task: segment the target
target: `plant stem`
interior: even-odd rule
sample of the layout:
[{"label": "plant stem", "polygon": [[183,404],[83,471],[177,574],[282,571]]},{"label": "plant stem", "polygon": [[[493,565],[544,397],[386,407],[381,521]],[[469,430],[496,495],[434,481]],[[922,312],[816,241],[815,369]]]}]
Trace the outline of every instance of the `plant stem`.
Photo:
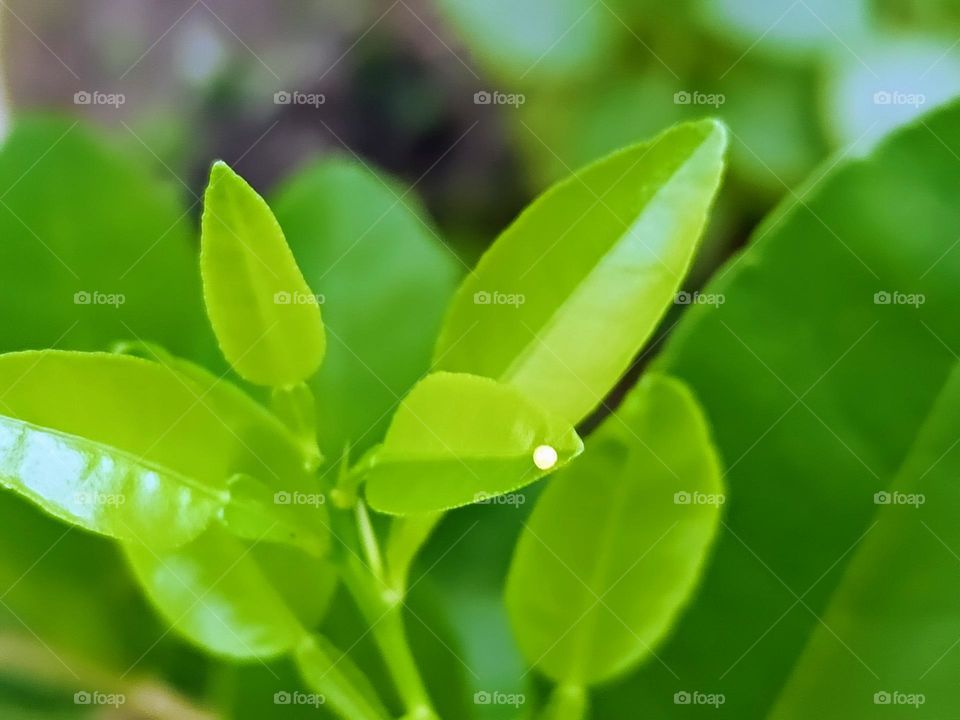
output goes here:
[{"label": "plant stem", "polygon": [[407,712],[404,717],[410,720],[440,720],[433,708],[409,645],[403,621],[403,594],[389,586],[384,576],[380,551],[364,505],[358,499],[352,508],[331,507],[331,518],[334,523],[334,530],[346,549],[341,555],[341,568],[343,581],[367,622],[390,675]]},{"label": "plant stem", "polygon": [[385,584],[385,578],[384,565],[378,542],[364,502],[358,501],[355,508],[358,530],[368,568],[375,578]]},{"label": "plant stem", "polygon": [[355,599],[370,628],[393,681],[410,717],[426,720],[438,717],[433,709],[406,637],[402,612],[402,595],[390,588],[381,580],[374,577],[367,566],[354,557],[347,560],[343,575],[345,584]]}]

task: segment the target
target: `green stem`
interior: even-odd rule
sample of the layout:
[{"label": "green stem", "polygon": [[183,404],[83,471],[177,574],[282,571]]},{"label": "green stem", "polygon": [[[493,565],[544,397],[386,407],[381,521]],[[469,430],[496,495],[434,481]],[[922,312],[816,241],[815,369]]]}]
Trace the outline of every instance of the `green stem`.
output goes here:
[{"label": "green stem", "polygon": [[538,716],[538,720],[583,720],[587,717],[588,697],[586,689],[579,685],[562,684],[555,687],[546,706]]},{"label": "green stem", "polygon": [[358,530],[368,567],[373,576],[385,585],[385,578],[384,565],[378,542],[364,501],[358,501],[355,508]]},{"label": "green stem", "polygon": [[343,574],[345,584],[371,628],[371,632],[381,652],[390,675],[411,718],[437,718],[422,680],[406,636],[402,612],[403,606],[403,596],[372,575],[365,564],[354,557],[348,559]]},{"label": "green stem", "polygon": [[[433,708],[409,645],[403,621],[403,594],[390,587],[384,578],[379,548],[362,501],[357,501],[353,508],[331,508],[331,517],[338,537],[346,547],[346,552],[341,553],[341,570],[344,583],[367,622],[407,713],[404,717],[410,720],[440,720]],[[361,551],[367,559],[360,558]]]}]

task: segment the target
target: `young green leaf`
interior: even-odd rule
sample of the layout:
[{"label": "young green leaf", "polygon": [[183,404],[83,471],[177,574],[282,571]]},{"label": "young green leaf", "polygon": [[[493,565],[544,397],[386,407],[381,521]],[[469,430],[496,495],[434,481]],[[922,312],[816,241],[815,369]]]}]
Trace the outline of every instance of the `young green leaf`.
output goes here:
[{"label": "young green leaf", "polygon": [[25,421],[0,416],[0,484],[23,495],[57,518],[94,532],[129,541],[146,541],[156,546],[184,544],[201,533],[227,501],[229,495],[215,487],[206,486],[172,470],[143,461],[140,457],[97,442],[33,425]]},{"label": "young green leaf", "polygon": [[318,438],[323,453],[337,458],[348,443],[353,454],[360,455],[382,439],[398,399],[429,369],[431,354],[447,305],[464,268],[450,248],[446,248],[416,198],[407,188],[350,158],[327,157],[286,181],[270,202],[309,285],[324,296],[323,317],[330,342],[322,367],[309,383],[317,398],[322,399],[323,411],[317,414]]},{"label": "young green leaf", "polygon": [[290,544],[318,557],[324,556],[330,548],[329,518],[325,502],[325,495],[318,492],[307,493],[298,491],[275,490],[273,486],[249,475],[237,474],[228,481],[229,502],[221,509],[220,518],[230,533],[241,538]]},{"label": "young green leaf", "polygon": [[[130,565],[146,593],[164,619],[177,631],[196,644],[214,654],[239,659],[268,658],[293,650],[307,635],[306,623],[315,623],[332,596],[336,575],[328,565],[290,548],[242,542],[214,525],[192,543],[173,550],[159,552],[141,545],[127,544],[125,548]],[[279,566],[275,555],[278,551],[297,561],[287,562],[280,579],[268,574]],[[310,603],[309,614],[298,603]],[[262,557],[262,551],[275,554]]]},{"label": "young green leaf", "polygon": [[310,485],[304,483],[304,473],[312,473],[318,460],[315,448],[311,447],[275,414],[267,409],[235,384],[197,364],[171,354],[161,347],[141,341],[129,342],[114,343],[113,352],[122,353],[165,365],[177,375],[185,377],[196,383],[199,401],[206,405],[230,428],[239,434],[238,440],[244,444],[256,463],[250,473],[278,486],[294,483],[297,489],[308,490]]},{"label": "young green leaf", "polygon": [[680,382],[661,376],[647,376],[590,440],[584,458],[553,478],[540,498],[519,541],[507,581],[506,600],[515,634],[526,657],[553,680],[573,687],[596,684],[622,672],[649,655],[668,630],[693,589],[718,526],[723,499],[720,467],[709,436],[707,423],[695,399]]},{"label": "young green leaf", "polygon": [[[34,501],[48,513],[92,531],[157,547],[176,546],[196,536],[229,500],[226,479],[237,472],[262,474],[264,470],[286,477],[295,476],[299,468],[290,460],[287,440],[258,415],[217,403],[220,396],[170,367],[133,357],[111,354],[62,352],[53,350],[0,355],[0,482]],[[244,439],[258,437],[256,446]]]},{"label": "young green leaf", "polygon": [[222,161],[213,166],[205,195],[201,243],[201,270],[207,311],[224,355],[238,373],[250,382],[270,386],[292,385],[305,380],[314,374],[322,362],[326,341],[317,298],[307,285],[285,240],[281,229],[265,201],[241,178]]},{"label": "young green leaf", "polygon": [[576,173],[538,198],[498,239],[456,293],[434,354],[440,369],[484,375],[512,385],[561,418],[575,425],[594,409],[621,376],[669,306],[689,266],[720,178],[727,139],[725,128],[716,120],[678,125],[648,143],[622,150]]},{"label": "young green leaf", "polygon": [[398,408],[382,446],[374,455],[366,479],[368,500],[375,510],[398,515],[424,514],[468,504],[517,489],[560,467],[582,451],[582,442],[571,425],[550,416],[513,388],[479,376],[442,372],[429,375],[414,387]]}]

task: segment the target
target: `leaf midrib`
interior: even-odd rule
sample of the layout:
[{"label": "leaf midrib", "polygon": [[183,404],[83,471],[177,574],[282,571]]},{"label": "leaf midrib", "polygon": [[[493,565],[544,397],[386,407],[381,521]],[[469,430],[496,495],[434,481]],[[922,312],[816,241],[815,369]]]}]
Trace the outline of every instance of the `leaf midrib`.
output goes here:
[{"label": "leaf midrib", "polygon": [[[499,379],[503,382],[509,383],[512,378],[517,375],[537,350],[540,344],[540,337],[554,328],[562,322],[572,299],[584,292],[584,288],[609,258],[631,233],[631,229],[635,227],[644,214],[674,183],[677,177],[695,158],[703,149],[708,136],[697,145],[695,150],[674,168],[667,181],[661,184],[636,213],[631,223],[617,237],[583,276],[576,285],[537,328],[531,328],[534,332],[531,338],[500,375]],[[691,252],[687,253],[686,263],[688,265],[693,252],[691,247]],[[603,196],[599,196],[598,203],[603,203]],[[661,261],[661,267],[665,264]]]},{"label": "leaf midrib", "polygon": [[[26,433],[35,433],[63,439],[74,446],[85,446],[93,449],[101,455],[118,457],[132,465],[173,480],[221,503],[229,502],[230,496],[228,490],[219,491],[200,480],[130,452],[104,442],[33,423],[8,415],[0,414],[0,426],[9,423],[15,426],[14,430],[26,429]],[[16,444],[22,452],[22,438]]]}]

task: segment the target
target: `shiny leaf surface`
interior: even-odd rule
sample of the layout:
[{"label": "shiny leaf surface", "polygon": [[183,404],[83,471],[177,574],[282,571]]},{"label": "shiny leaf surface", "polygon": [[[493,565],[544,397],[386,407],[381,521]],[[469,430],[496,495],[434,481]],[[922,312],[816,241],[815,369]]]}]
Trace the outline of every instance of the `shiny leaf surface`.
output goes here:
[{"label": "shiny leaf surface", "polygon": [[453,373],[434,373],[416,385],[397,410],[382,447],[375,453],[366,480],[367,498],[374,509],[393,514],[424,514],[488,499],[526,485],[567,462],[582,450],[582,442],[571,426],[550,416],[512,388],[483,377]]}]

